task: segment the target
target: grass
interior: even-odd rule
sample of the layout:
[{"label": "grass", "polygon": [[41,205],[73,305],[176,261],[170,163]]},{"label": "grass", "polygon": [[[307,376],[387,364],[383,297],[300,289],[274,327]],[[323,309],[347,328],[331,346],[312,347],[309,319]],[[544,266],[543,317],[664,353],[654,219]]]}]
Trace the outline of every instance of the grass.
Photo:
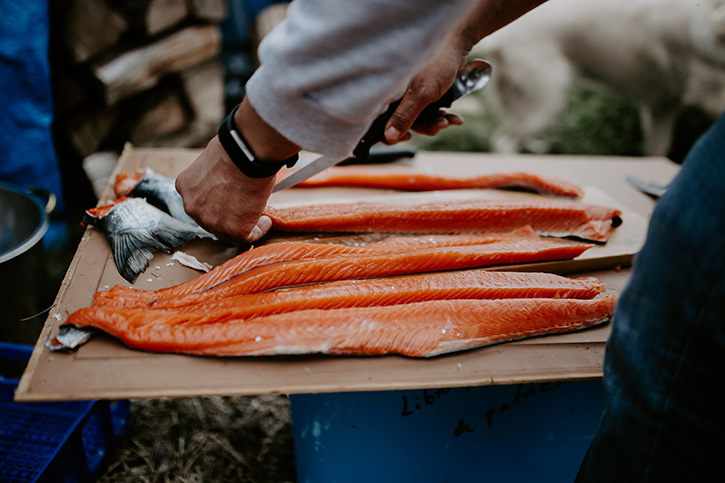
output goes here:
[{"label": "grass", "polygon": [[[629,101],[596,84],[581,81],[571,90],[569,105],[548,131],[541,134],[540,139],[547,148],[545,154],[635,156],[643,155],[643,134],[640,124],[639,113],[635,105]],[[412,142],[420,149],[434,151],[490,152],[490,136],[499,124],[497,117],[483,97],[479,95],[466,103],[463,126],[449,128],[432,137],[416,136]],[[455,103],[451,110],[456,111]]]},{"label": "grass", "polygon": [[255,483],[296,481],[293,440],[288,398],[284,396],[261,396],[257,397],[219,397],[137,400],[132,402],[131,423],[112,460],[98,482],[175,482],[190,483],[223,482]]}]

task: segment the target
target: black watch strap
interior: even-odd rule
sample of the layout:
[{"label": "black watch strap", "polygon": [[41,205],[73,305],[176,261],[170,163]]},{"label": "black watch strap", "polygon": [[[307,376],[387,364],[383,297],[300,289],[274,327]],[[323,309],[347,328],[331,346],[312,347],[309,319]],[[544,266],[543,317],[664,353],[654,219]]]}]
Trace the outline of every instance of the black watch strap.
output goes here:
[{"label": "black watch strap", "polygon": [[225,119],[221,124],[218,130],[218,136],[223,148],[241,172],[245,175],[251,178],[265,178],[273,176],[284,166],[290,167],[294,166],[298,159],[298,153],[285,160],[279,162],[267,161],[260,161],[249,147],[234,123],[233,117],[239,106],[238,104]]}]

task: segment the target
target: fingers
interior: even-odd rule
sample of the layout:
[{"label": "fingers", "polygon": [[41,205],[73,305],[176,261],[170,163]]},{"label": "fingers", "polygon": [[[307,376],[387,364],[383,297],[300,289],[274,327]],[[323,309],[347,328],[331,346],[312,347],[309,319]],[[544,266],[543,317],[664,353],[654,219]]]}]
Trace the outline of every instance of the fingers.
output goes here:
[{"label": "fingers", "polygon": [[[436,116],[416,121],[410,126],[410,130],[420,134],[432,136],[444,129],[451,126],[458,126],[464,123],[463,117],[457,114],[440,110]],[[396,126],[389,126],[385,133],[386,137],[385,144],[392,144],[409,140],[411,136],[410,132],[406,132],[401,134]]]},{"label": "fingers", "polygon": [[385,131],[385,139],[387,143],[392,144],[403,141],[409,131],[424,108],[429,104],[436,101],[440,96],[436,91],[429,89],[427,85],[420,85],[420,83],[412,82],[410,86],[403,98],[388,122]]},{"label": "fingers", "polygon": [[184,207],[188,214],[203,228],[224,242],[255,242],[265,235],[272,225],[271,218],[262,215],[274,184],[274,178],[254,179],[244,176],[228,158],[215,137],[198,158],[176,178],[176,187],[184,202]]},{"label": "fingers", "polygon": [[438,114],[432,118],[419,121],[413,124],[412,130],[420,134],[431,136],[436,134],[440,131],[450,126],[463,124],[463,118],[457,114],[439,110]]},{"label": "fingers", "polygon": [[246,241],[252,243],[257,241],[261,238],[271,229],[272,225],[272,220],[268,216],[262,215],[257,222],[257,223],[250,233],[246,238]]},{"label": "fingers", "polygon": [[266,216],[261,216],[254,222],[254,215],[249,216],[238,216],[214,217],[215,214],[203,213],[197,223],[204,229],[215,236],[220,241],[232,244],[241,242],[246,243],[253,243],[257,241],[267,234],[272,225],[271,219]]}]

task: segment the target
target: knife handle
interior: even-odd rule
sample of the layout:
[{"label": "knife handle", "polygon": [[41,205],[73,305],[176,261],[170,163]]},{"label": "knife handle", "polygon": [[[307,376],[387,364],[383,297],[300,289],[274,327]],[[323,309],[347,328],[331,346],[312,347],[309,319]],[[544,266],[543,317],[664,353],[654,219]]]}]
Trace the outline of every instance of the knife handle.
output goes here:
[{"label": "knife handle", "polygon": [[[361,161],[368,161],[370,154],[370,148],[375,144],[383,140],[385,127],[387,123],[401,102],[402,98],[389,105],[388,109],[382,114],[377,117],[356,147],[353,152],[354,157]],[[439,100],[432,103],[425,107],[417,117],[415,122],[436,116],[440,108],[445,108],[450,107],[455,97],[455,91],[453,85]]]},{"label": "knife handle", "polygon": [[413,158],[416,154],[416,150],[411,147],[382,146],[379,148],[374,147],[370,149],[367,160],[362,160],[356,157],[351,157],[339,163],[338,166],[369,164],[384,164],[396,162],[404,158]]}]

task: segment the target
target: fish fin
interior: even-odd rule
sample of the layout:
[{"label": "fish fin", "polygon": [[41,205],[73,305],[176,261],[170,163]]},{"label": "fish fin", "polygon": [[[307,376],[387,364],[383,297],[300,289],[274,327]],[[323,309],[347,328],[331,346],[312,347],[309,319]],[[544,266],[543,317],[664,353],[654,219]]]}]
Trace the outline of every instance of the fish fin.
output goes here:
[{"label": "fish fin", "polygon": [[151,229],[128,230],[108,236],[115,262],[120,274],[129,282],[133,282],[137,276],[147,268],[154,252],[161,251],[167,253],[171,253],[191,240],[197,237],[201,238],[205,237],[207,232],[188,225],[169,217],[164,218],[164,222]]},{"label": "fish fin", "polygon": [[116,234],[109,234],[107,237],[109,241],[116,266],[120,274],[129,282],[133,283],[139,273],[146,269],[150,261],[153,257],[153,250],[165,249],[165,246],[159,244],[146,232],[124,232]]}]

